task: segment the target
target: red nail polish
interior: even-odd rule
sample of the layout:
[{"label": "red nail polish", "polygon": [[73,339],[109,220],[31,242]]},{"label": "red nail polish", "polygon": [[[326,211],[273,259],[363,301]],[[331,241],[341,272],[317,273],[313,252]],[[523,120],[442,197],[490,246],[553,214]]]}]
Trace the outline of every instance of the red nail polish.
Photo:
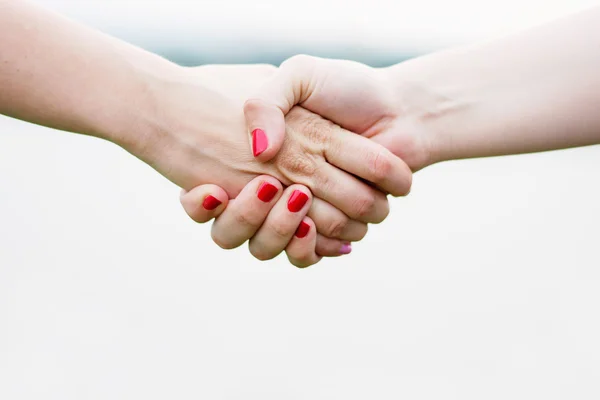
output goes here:
[{"label": "red nail polish", "polygon": [[216,198],[211,195],[208,195],[204,200],[202,204],[205,209],[208,210],[213,210],[217,208],[222,202]]},{"label": "red nail polish", "polygon": [[256,158],[258,156],[262,153],[267,149],[268,145],[268,140],[266,135],[264,131],[260,129],[255,129],[252,133],[252,139],[253,153]]},{"label": "red nail polish", "polygon": [[290,197],[287,204],[288,208],[289,211],[293,212],[297,212],[301,210],[304,206],[308,200],[308,196],[306,194],[299,190],[295,190]]},{"label": "red nail polish", "polygon": [[303,221],[302,221],[297,229],[295,233],[295,236],[299,238],[304,238],[308,233],[310,229],[310,225]]},{"label": "red nail polish", "polygon": [[257,197],[262,201],[266,203],[270,202],[278,192],[278,188],[275,186],[267,182],[263,182],[259,187],[257,193]]}]

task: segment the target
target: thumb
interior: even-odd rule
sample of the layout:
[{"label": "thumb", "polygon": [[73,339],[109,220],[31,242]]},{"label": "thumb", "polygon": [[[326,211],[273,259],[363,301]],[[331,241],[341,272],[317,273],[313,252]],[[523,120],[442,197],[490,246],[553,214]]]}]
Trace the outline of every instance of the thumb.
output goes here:
[{"label": "thumb", "polygon": [[191,219],[198,223],[205,223],[217,217],[224,211],[227,206],[229,198],[226,192],[218,186],[210,184],[205,184],[194,188],[189,191],[182,190],[180,197],[180,201],[185,211]]},{"label": "thumb", "polygon": [[247,128],[250,135],[253,154],[260,162],[265,162],[273,158],[281,148],[285,137],[285,116],[293,106],[307,100],[313,92],[314,66],[318,59],[314,57],[301,55],[292,57],[284,62],[277,71],[260,89],[257,94],[244,103],[244,112]]}]

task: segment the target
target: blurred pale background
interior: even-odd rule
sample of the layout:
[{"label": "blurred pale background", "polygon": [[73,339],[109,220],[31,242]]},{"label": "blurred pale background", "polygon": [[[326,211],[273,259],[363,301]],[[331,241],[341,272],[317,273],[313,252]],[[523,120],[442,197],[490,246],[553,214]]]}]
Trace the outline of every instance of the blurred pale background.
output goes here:
[{"label": "blurred pale background", "polygon": [[[188,220],[178,205],[178,189],[146,166],[110,143],[53,131],[0,117],[0,399],[535,399],[600,399],[600,255],[598,244],[600,237],[600,148],[596,147],[534,155],[447,163],[418,172],[410,197],[393,200],[390,219],[372,229],[349,257],[326,261],[305,271],[292,268],[283,256],[267,264],[253,260],[245,247],[232,251],[221,250],[209,240],[209,225],[199,226]],[[359,60],[374,65],[384,65],[435,49],[491,38],[593,5],[593,0],[415,1],[87,1],[65,0],[40,2],[72,17],[185,64],[229,62],[277,62],[297,52]]]}]

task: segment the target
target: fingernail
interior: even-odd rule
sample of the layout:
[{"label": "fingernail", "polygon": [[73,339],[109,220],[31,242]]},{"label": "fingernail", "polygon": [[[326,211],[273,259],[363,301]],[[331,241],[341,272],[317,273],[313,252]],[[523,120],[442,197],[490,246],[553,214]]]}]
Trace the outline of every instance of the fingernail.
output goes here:
[{"label": "fingernail", "polygon": [[208,210],[213,210],[217,208],[222,202],[216,198],[211,195],[208,195],[204,200],[202,204],[205,209]]},{"label": "fingernail", "polygon": [[308,200],[308,196],[306,194],[299,190],[295,190],[290,197],[287,204],[288,208],[289,211],[293,212],[297,212],[301,210],[304,206]]},{"label": "fingernail", "polygon": [[351,253],[352,249],[351,244],[349,243],[345,244],[343,244],[340,250],[340,254],[344,255],[349,254]]},{"label": "fingernail", "polygon": [[264,131],[260,129],[255,129],[252,133],[252,139],[253,153],[256,158],[258,156],[267,149],[268,145],[268,140],[266,135]]},{"label": "fingernail", "polygon": [[303,221],[302,221],[297,229],[295,233],[295,236],[299,238],[304,238],[308,233],[310,229],[310,225]]},{"label": "fingernail", "polygon": [[266,203],[270,202],[278,192],[278,188],[275,186],[267,182],[263,182],[259,187],[257,193],[257,197],[262,201]]}]

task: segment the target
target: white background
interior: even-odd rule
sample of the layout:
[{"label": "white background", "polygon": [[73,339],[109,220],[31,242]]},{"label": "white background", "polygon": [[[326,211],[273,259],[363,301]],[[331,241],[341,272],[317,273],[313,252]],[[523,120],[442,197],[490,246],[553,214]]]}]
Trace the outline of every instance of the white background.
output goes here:
[{"label": "white background", "polygon": [[[0,399],[596,399],[600,397],[600,254],[598,243],[600,236],[600,147],[541,154],[439,164],[417,174],[410,197],[393,200],[391,216],[356,245],[352,255],[300,271],[288,265],[284,256],[266,264],[253,260],[245,247],[232,251],[221,250],[209,240],[209,226],[198,226],[186,218],[178,203],[178,190],[145,165],[109,143],[53,131],[0,117]],[[546,20],[595,3],[591,1],[381,1],[168,1],[71,1],[44,1],[65,14],[147,47],[180,46],[189,50],[198,41],[226,41],[237,36],[270,43],[273,31],[282,33],[275,40],[364,46],[383,52],[418,52],[488,38]]]}]

